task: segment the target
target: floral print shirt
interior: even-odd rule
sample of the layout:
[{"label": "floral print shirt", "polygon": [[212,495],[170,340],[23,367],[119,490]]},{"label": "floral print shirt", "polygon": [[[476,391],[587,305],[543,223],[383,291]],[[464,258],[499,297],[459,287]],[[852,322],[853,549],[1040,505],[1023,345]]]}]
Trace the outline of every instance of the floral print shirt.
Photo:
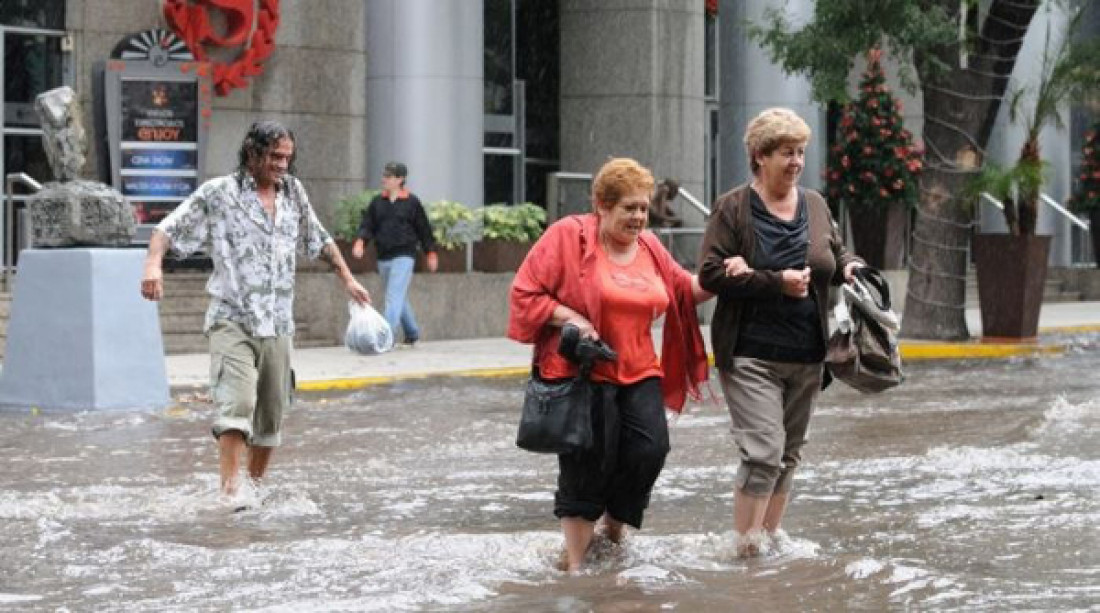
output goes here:
[{"label": "floral print shirt", "polygon": [[214,270],[205,288],[212,298],[206,314],[204,331],[208,332],[217,320],[227,320],[239,324],[251,335],[257,337],[293,336],[294,324],[292,313],[296,252],[300,251],[309,258],[316,258],[331,238],[316,217],[303,187],[296,178],[288,176],[281,180],[277,190],[274,220],[264,211],[253,177],[234,174],[209,180],[202,185],[156,227],[168,236],[173,250],[185,257],[204,247],[212,258]]}]

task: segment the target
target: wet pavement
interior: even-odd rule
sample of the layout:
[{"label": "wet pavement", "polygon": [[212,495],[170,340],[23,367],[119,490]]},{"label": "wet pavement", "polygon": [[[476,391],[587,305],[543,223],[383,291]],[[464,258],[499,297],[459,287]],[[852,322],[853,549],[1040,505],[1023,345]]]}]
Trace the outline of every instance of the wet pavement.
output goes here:
[{"label": "wet pavement", "polygon": [[521,377],[395,379],[356,391],[303,392],[286,425],[286,444],[274,456],[268,485],[244,495],[254,508],[237,514],[217,494],[215,449],[208,432],[212,410],[199,393],[185,392],[169,410],[148,413],[68,414],[0,413],[0,610],[516,611],[961,610],[1096,610],[1100,602],[1100,367],[1100,334],[1062,336],[1063,355],[986,361],[914,362],[905,385],[884,395],[864,396],[836,384],[821,399],[785,528],[791,537],[761,559],[739,560],[732,555],[732,479],[738,465],[724,407],[711,401],[691,405],[672,429],[673,452],[655,490],[646,526],[622,548],[598,547],[588,571],[572,577],[552,568],[562,544],[551,510],[556,468],[554,457],[522,453],[512,444],[523,387]]},{"label": "wet pavement", "polygon": [[[414,350],[396,350],[380,356],[358,356],[342,346],[295,349],[294,365],[301,390],[316,391],[339,389],[356,389],[379,383],[441,375],[478,376],[520,375],[530,370],[531,348],[502,337],[420,342]],[[1045,303],[1040,316],[1040,338],[1033,342],[983,342],[979,339],[965,342],[937,342],[901,340],[901,352],[907,361],[968,358],[999,358],[1062,353],[1068,346],[1066,332],[1100,332],[1100,302]],[[202,387],[208,384],[209,358],[206,353],[167,356],[166,368],[172,387]],[[966,314],[969,328],[974,335],[980,335],[980,318],[976,309],[969,309]],[[704,325],[703,336],[709,347],[709,327]],[[660,346],[660,330],[655,330],[656,345]]]}]

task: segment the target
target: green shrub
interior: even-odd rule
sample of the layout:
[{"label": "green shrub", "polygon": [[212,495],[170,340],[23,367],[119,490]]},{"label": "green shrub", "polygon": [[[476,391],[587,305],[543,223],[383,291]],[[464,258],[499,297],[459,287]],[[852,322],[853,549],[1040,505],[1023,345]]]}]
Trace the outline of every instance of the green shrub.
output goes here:
[{"label": "green shrub", "polygon": [[334,238],[352,242],[356,238],[362,214],[375,196],[379,194],[379,190],[369,189],[334,202],[333,209],[333,223],[329,229]]},{"label": "green shrub", "polygon": [[514,205],[495,204],[483,207],[481,212],[484,228],[484,238],[515,242],[527,243],[536,241],[542,234],[546,221],[546,210],[530,202]]},{"label": "green shrub", "polygon": [[440,247],[446,249],[457,249],[469,241],[476,241],[480,236],[479,221],[473,210],[461,203],[447,200],[441,200],[429,203],[425,207],[427,216],[432,227],[434,238]]}]

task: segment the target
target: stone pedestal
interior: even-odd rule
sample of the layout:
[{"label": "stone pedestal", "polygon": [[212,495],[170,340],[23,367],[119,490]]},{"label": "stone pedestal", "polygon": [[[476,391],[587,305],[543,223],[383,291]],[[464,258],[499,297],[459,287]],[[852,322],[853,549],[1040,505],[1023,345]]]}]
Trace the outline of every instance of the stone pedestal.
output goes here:
[{"label": "stone pedestal", "polygon": [[42,410],[114,410],[157,409],[169,405],[170,399],[161,333],[156,304],[143,299],[139,293],[145,252],[135,249],[29,249],[21,252],[14,290],[5,357],[0,377],[0,409],[36,407]]}]

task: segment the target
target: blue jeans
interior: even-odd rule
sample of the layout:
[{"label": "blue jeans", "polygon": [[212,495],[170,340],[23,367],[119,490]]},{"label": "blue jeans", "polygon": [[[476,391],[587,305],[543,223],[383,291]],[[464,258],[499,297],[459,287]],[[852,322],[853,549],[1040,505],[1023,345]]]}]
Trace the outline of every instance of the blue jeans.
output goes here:
[{"label": "blue jeans", "polygon": [[419,339],[420,331],[410,304],[407,299],[407,293],[413,274],[415,259],[409,256],[399,256],[391,259],[378,261],[378,268],[385,288],[384,317],[390,326],[396,340],[399,323],[404,334],[404,342],[411,343]]}]

